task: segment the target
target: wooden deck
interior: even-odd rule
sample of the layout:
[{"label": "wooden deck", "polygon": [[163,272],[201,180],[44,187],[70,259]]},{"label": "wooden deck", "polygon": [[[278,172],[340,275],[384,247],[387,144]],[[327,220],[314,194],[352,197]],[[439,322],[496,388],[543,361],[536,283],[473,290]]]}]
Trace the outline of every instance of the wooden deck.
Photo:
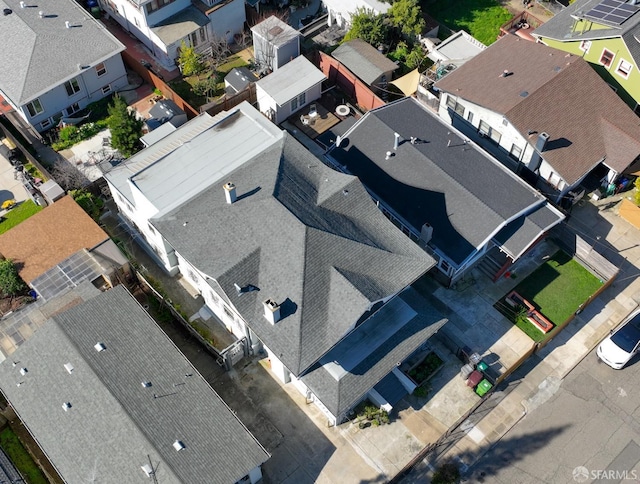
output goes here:
[{"label": "wooden deck", "polygon": [[317,114],[315,117],[310,117],[309,114],[310,105],[299,111],[290,117],[288,121],[293,124],[301,131],[310,138],[314,139],[341,121],[341,119],[336,116],[319,103],[315,103]]}]

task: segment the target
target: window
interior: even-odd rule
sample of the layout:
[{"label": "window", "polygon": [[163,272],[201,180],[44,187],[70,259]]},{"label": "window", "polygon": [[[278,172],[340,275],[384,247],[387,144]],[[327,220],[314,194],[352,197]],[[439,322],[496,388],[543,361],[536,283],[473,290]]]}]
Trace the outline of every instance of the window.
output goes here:
[{"label": "window", "polygon": [[306,93],[304,92],[299,95],[299,105],[302,106],[306,103]]},{"label": "window", "polygon": [[294,112],[298,107],[298,99],[297,97],[291,100],[291,112]]},{"label": "window", "polygon": [[455,112],[461,116],[464,116],[464,113],[465,109],[463,105],[457,102],[455,98],[449,95],[447,98],[446,105],[450,108],[454,110],[454,112]]},{"label": "window", "polygon": [[146,5],[147,13],[148,14],[152,13],[165,6],[171,4],[172,2],[176,0],[151,0],[153,1]]},{"label": "window", "polygon": [[77,79],[73,79],[64,83],[66,84],[64,84],[68,96],[72,96],[80,91],[80,87],[78,82]]},{"label": "window", "polygon": [[65,109],[67,116],[68,116],[77,112],[80,111],[79,105],[78,103],[74,103]]},{"label": "window", "polygon": [[188,36],[190,45],[194,47],[206,41],[206,36],[204,26],[197,31],[192,33]]},{"label": "window", "polygon": [[151,233],[155,235],[156,235],[156,232],[153,226],[149,223],[148,224],[148,228]]},{"label": "window", "polygon": [[473,122],[474,115],[473,112],[469,111],[468,110],[467,117],[467,121],[472,124]]},{"label": "window", "polygon": [[490,134],[491,128],[489,124],[484,121],[481,120],[478,129],[481,135],[485,135],[487,136]]},{"label": "window", "polygon": [[101,90],[103,94],[106,94],[110,92],[111,91],[111,87],[108,83],[108,85],[102,87]]},{"label": "window", "polygon": [[478,129],[478,131],[481,137],[488,137],[499,145],[502,136],[500,132],[494,129],[486,122],[481,120]]},{"label": "window", "polygon": [[39,114],[41,114],[44,110],[39,100],[40,99],[35,99],[35,100],[27,104],[26,107],[31,117],[33,117]]},{"label": "window", "polygon": [[107,71],[104,63],[101,63],[97,65],[96,64],[95,68],[97,76],[100,77],[105,74],[106,74]]},{"label": "window", "polygon": [[140,27],[140,24],[138,19],[135,15],[134,18],[134,22],[137,27]]},{"label": "window", "polygon": [[512,146],[509,154],[512,159],[519,161],[522,153],[522,149],[516,145],[514,143]]},{"label": "window", "polygon": [[591,45],[591,41],[585,40],[583,41],[582,41],[579,47],[580,49],[586,53],[588,53],[589,50]]},{"label": "window", "polygon": [[615,54],[607,49],[603,49],[603,51],[600,59],[600,63],[604,66],[608,68],[610,67],[612,63],[615,56]]},{"label": "window", "polygon": [[633,65],[629,62],[628,62],[623,59],[621,59],[616,70],[617,73],[622,77],[626,79],[629,75],[632,69]]},{"label": "window", "polygon": [[40,123],[40,125],[42,129],[46,129],[51,126],[51,122],[50,119],[46,119]]},{"label": "window", "polygon": [[491,129],[490,134],[490,138],[497,144],[499,144],[501,140],[501,133],[496,130],[492,128]]}]

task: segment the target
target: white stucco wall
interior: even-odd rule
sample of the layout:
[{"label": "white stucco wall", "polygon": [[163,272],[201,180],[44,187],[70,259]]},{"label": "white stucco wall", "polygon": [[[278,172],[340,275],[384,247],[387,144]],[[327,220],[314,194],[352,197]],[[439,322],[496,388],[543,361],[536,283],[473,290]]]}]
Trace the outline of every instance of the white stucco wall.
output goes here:
[{"label": "white stucco wall", "polygon": [[208,14],[210,22],[207,26],[210,39],[219,38],[226,38],[227,42],[232,43],[235,34],[242,32],[246,19],[245,4],[244,0],[235,0],[215,10]]},{"label": "white stucco wall", "polygon": [[[301,110],[321,97],[321,83],[320,83],[305,91],[305,102],[301,104],[299,101],[296,110],[291,110],[291,100],[281,106],[277,105],[274,99],[270,96],[261,88],[260,84],[256,84],[256,94],[259,110],[266,115],[271,108],[275,113],[275,117],[271,120],[276,124],[280,124],[293,114]],[[298,94],[298,99],[301,97]]]}]

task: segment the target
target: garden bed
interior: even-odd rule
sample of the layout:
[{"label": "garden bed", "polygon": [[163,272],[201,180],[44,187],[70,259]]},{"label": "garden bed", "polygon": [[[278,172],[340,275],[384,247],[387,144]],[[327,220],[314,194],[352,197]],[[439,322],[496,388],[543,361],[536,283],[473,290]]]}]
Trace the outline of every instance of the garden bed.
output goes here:
[{"label": "garden bed", "polygon": [[47,480],[40,469],[36,464],[31,456],[27,451],[11,428],[7,427],[0,434],[0,446],[8,456],[12,462],[29,484],[47,484]]},{"label": "garden bed", "polygon": [[435,374],[439,368],[443,366],[444,362],[435,352],[429,352],[421,361],[406,372],[407,376],[417,385],[420,386]]}]

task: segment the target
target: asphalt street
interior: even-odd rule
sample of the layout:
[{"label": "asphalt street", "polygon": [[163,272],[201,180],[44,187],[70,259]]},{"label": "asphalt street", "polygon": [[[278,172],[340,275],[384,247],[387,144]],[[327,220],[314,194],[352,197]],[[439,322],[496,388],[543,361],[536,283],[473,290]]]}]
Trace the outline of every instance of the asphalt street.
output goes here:
[{"label": "asphalt street", "polygon": [[636,356],[624,370],[614,370],[599,361],[594,350],[565,378],[546,402],[529,402],[529,410],[526,416],[472,468],[465,475],[464,482],[508,484],[569,483],[615,483],[640,482],[640,359]]}]

